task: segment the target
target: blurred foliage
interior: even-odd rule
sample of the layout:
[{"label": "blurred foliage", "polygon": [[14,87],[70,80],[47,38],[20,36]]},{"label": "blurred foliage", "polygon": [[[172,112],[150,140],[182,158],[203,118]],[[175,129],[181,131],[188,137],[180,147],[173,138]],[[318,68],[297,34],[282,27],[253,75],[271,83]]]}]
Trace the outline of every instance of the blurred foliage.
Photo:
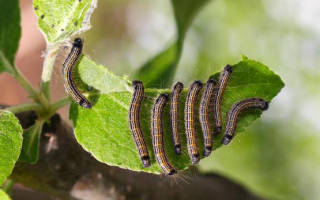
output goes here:
[{"label": "blurred foliage", "polygon": [[[1,0],[0,3],[1,12],[0,13],[0,68],[0,72],[6,71],[11,73],[15,70],[11,68],[14,64],[15,54],[18,48],[21,33],[20,22],[20,11],[18,3],[18,0],[13,0],[8,2],[3,0]],[[5,58],[10,63],[9,65],[5,64],[3,58]],[[11,67],[8,66],[11,65]]]},{"label": "blurred foliage", "polygon": [[[208,74],[212,74],[228,63],[233,63],[239,59],[239,55],[244,54],[261,61],[281,74],[287,86],[271,105],[270,109],[265,113],[262,120],[258,122],[247,132],[238,136],[231,146],[219,151],[215,151],[211,157],[202,161],[199,168],[204,172],[214,171],[225,175],[246,186],[251,190],[263,196],[275,199],[319,199],[320,176],[317,172],[319,165],[319,150],[320,142],[319,137],[320,127],[318,123],[320,108],[319,68],[320,56],[320,29],[316,19],[310,9],[320,8],[318,1],[308,0],[302,2],[286,0],[282,1],[270,0],[237,0],[216,0],[209,3],[195,20],[186,36],[183,53],[174,79],[188,83],[195,79],[206,81]],[[140,0],[130,1],[124,0],[120,2],[109,1],[101,4],[92,23],[96,26],[87,35],[87,47],[90,55],[108,66],[112,66],[111,70],[119,74],[129,74],[142,65],[149,57],[170,44],[170,38],[174,38],[174,16],[168,1],[152,1]],[[115,17],[105,13],[120,13]],[[307,22],[303,19],[310,15]],[[104,20],[108,17],[107,24]],[[108,11],[104,10],[108,6]]]},{"label": "blurred foliage", "polygon": [[172,83],[173,78],[182,53],[185,35],[191,24],[196,15],[199,11],[209,0],[171,0],[175,16],[176,27],[177,31],[177,37],[176,41],[165,50],[161,52],[138,69],[133,78],[143,81],[146,87],[163,88],[171,87],[170,86]]},{"label": "blurred foliage", "polygon": [[4,191],[0,189],[0,199],[3,200],[10,200],[10,198]]}]

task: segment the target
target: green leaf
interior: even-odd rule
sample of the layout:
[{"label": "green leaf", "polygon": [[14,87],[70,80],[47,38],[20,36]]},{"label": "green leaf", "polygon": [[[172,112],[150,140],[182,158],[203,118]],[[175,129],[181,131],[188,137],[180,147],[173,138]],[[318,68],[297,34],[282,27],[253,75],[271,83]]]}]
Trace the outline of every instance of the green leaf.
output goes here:
[{"label": "green leaf", "polygon": [[11,200],[11,199],[4,191],[0,189],[0,199],[3,200]]},{"label": "green leaf", "polygon": [[33,4],[35,12],[38,17],[38,25],[41,30],[46,38],[47,42],[52,43],[56,43],[64,41],[75,35],[87,30],[90,28],[90,18],[93,11],[97,4],[97,0],[49,0],[51,1],[43,0],[34,0]]},{"label": "green leaf", "polygon": [[181,55],[181,49],[179,52],[178,48],[177,43],[175,43],[167,49],[160,53],[156,56],[150,60],[140,68],[138,72],[136,73],[135,78],[136,79],[143,81],[146,87],[155,88],[163,88],[168,87],[168,84],[171,84],[173,77],[174,79],[175,69],[176,67]]},{"label": "green leaf", "polygon": [[[81,84],[81,81],[85,82],[89,86],[93,87],[103,93],[117,92],[122,91],[131,91],[130,85],[129,87],[130,81],[126,78],[128,77],[120,77],[113,74],[104,66],[100,65],[97,65],[94,61],[90,60],[87,56],[83,55],[80,60],[79,64],[78,64],[75,76],[76,81]],[[77,75],[78,77],[80,73],[81,75],[81,80],[77,80]],[[79,87],[83,87],[83,85],[79,85]]]},{"label": "green leaf", "polygon": [[0,110],[0,185],[3,185],[2,184],[11,173],[14,166],[20,154],[22,143],[22,128],[19,123],[18,119],[11,113],[7,111]]},{"label": "green leaf", "polygon": [[177,40],[171,45],[166,49],[147,62],[135,73],[134,77],[144,82],[146,87],[162,88],[166,88],[171,84],[175,74],[175,72],[181,56],[183,47],[183,42],[187,31],[196,15],[199,11],[209,0],[172,0],[173,9],[174,11],[177,29]]},{"label": "green leaf", "polygon": [[37,163],[39,155],[39,149],[40,137],[42,130],[43,125],[43,121],[36,121],[36,123],[24,131],[23,136],[23,142],[21,154],[19,160],[19,161],[23,162],[27,162],[33,164]]},{"label": "green leaf", "polygon": [[[143,168],[137,151],[129,129],[128,118],[128,110],[130,105],[132,93],[127,91],[113,92],[107,94],[93,95],[90,100],[95,103],[92,109],[85,109],[73,104],[70,109],[70,116],[74,124],[76,138],[78,142],[98,160],[107,164],[130,169],[136,171],[142,171],[154,173],[161,173],[161,170],[156,163],[153,153],[151,141],[150,124],[150,117],[152,105],[155,98],[161,93],[170,93],[169,89],[146,89],[145,92],[146,97],[141,108],[141,112],[140,119],[145,138],[151,158],[152,164],[150,168]],[[223,119],[225,121],[227,112],[230,107],[234,103],[249,97],[260,97],[270,101],[274,98],[284,85],[279,76],[274,73],[262,64],[244,57],[243,60],[237,64],[233,65],[233,73],[225,92],[222,105]],[[165,107],[164,119],[165,149],[171,163],[178,169],[186,169],[191,165],[186,148],[186,142],[183,123],[180,123],[183,150],[183,154],[180,157],[175,154],[171,137],[169,119],[169,105]],[[261,115],[261,111],[253,110],[242,115],[238,123],[237,133],[242,131]],[[187,91],[186,89],[182,95],[180,105],[180,121],[183,122],[183,115],[184,101]],[[197,123],[197,134],[200,151],[202,148],[202,136],[199,123]],[[214,150],[221,146],[222,133],[214,139]],[[79,71],[80,79],[85,80],[81,77],[90,77],[90,70],[86,73]],[[109,78],[110,73],[101,73],[101,80]]]},{"label": "green leaf", "polygon": [[185,35],[193,20],[199,11],[204,5],[210,1],[211,0],[171,0],[172,3],[175,16],[177,27],[179,38],[181,40],[183,40]]},{"label": "green leaf", "polygon": [[[12,66],[14,66],[14,61],[15,55],[17,51],[20,37],[21,33],[20,20],[20,15],[19,0],[12,0],[8,1],[2,0],[0,2],[0,55],[1,53],[0,62],[0,72],[6,71],[10,72],[12,70]],[[4,63],[4,57],[8,61],[9,65]]]}]

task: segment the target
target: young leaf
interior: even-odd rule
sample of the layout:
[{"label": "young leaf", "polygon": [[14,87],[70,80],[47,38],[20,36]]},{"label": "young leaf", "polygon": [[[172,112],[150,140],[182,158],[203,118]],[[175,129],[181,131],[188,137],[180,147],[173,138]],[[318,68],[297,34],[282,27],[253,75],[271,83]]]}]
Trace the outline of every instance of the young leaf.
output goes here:
[{"label": "young leaf", "polygon": [[[155,98],[161,93],[170,93],[169,89],[145,89],[145,95],[146,97],[142,104],[140,118],[141,125],[151,158],[152,165],[148,168],[143,168],[137,151],[129,129],[128,118],[128,112],[131,100],[132,93],[127,91],[115,92],[111,92],[107,94],[93,95],[90,100],[94,103],[93,109],[85,109],[73,104],[70,109],[70,116],[74,124],[76,138],[78,142],[98,160],[107,164],[138,171],[142,171],[154,173],[161,173],[161,170],[156,163],[152,149],[150,127],[150,118],[152,105]],[[227,113],[232,104],[249,97],[260,97],[270,102],[274,98],[284,85],[279,76],[274,73],[262,64],[244,57],[243,60],[237,64],[233,65],[233,73],[225,92],[222,104],[223,121],[225,122]],[[166,106],[164,116],[164,139],[166,152],[171,163],[178,169],[185,169],[191,165],[186,148],[186,140],[184,132],[184,101],[187,91],[185,89],[181,97],[180,108],[180,125],[183,153],[181,156],[177,156],[174,151],[171,135],[169,119],[169,105]],[[242,131],[261,115],[261,111],[256,110],[252,110],[242,115],[238,123],[237,133]],[[197,120],[197,134],[199,147],[202,154],[202,134]],[[214,138],[214,150],[221,146],[222,133]],[[83,81],[87,81],[81,77],[90,77],[90,71],[80,70],[78,74]],[[109,78],[110,73],[101,73],[101,80]],[[94,84],[89,86],[95,87]]]},{"label": "young leaf", "polygon": [[3,200],[11,200],[11,199],[4,191],[0,189],[0,199]]},{"label": "young leaf", "polygon": [[[0,72],[6,71],[11,72],[12,71],[11,67],[14,66],[14,62],[15,54],[18,48],[19,41],[21,33],[20,20],[20,15],[19,0],[14,0],[6,1],[2,0],[4,1],[0,1],[0,55]],[[3,60],[5,57],[9,64],[9,65],[5,64]]]},{"label": "young leaf", "polygon": [[187,31],[194,18],[199,11],[209,0],[172,0],[173,9],[174,11],[178,35],[176,43],[175,42],[166,49],[144,64],[135,74],[135,78],[143,81],[146,87],[151,87],[164,88],[168,87],[171,83],[174,77],[175,72],[182,53],[183,45],[184,38]]},{"label": "young leaf", "polygon": [[36,121],[36,123],[24,131],[23,136],[23,142],[21,154],[19,158],[19,161],[23,162],[27,162],[33,164],[34,164],[38,161],[39,153],[39,149],[40,137],[42,130],[43,125],[43,121]]},{"label": "young leaf", "polygon": [[0,110],[0,185],[3,185],[2,184],[11,173],[14,166],[20,154],[22,143],[22,128],[19,123],[18,119],[11,113],[7,111]]},{"label": "young leaf", "polygon": [[58,43],[67,40],[71,37],[84,31],[88,30],[90,27],[90,18],[93,11],[97,4],[97,0],[72,0],[74,1],[66,0],[49,0],[51,1],[43,0],[34,0],[33,4],[35,12],[38,17],[38,25],[41,30],[49,43]]}]

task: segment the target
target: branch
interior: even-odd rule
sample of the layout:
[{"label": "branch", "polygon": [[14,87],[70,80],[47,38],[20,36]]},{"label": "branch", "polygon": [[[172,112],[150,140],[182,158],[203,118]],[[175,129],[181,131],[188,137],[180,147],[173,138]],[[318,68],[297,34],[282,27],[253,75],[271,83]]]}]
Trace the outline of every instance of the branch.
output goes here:
[{"label": "branch", "polygon": [[[103,196],[111,196],[115,199],[211,199],[238,199],[255,200],[260,199],[250,193],[242,187],[224,178],[217,175],[211,174],[202,175],[197,173],[196,171],[184,173],[176,178],[165,176],[161,176],[140,172],[140,173],[109,166],[96,160],[77,143],[74,137],[72,128],[62,120],[56,114],[51,120],[50,125],[45,125],[44,130],[46,134],[42,134],[41,141],[40,155],[38,163],[33,165],[18,162],[11,177],[16,183],[21,183],[28,187],[47,193],[60,199],[76,199],[76,197],[82,197],[86,199],[83,195],[88,189],[92,192],[98,193]],[[18,116],[22,123],[28,123],[30,126],[30,119],[34,118],[32,113],[21,113]],[[92,193],[89,198],[92,199]],[[24,129],[27,126],[23,125]]]}]

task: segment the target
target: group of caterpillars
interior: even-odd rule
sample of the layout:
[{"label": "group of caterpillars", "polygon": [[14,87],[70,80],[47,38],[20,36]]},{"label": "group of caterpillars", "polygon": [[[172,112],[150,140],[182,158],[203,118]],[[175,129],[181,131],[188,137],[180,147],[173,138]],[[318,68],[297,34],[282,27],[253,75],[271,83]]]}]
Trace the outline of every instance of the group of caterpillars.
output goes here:
[{"label": "group of caterpillars", "polygon": [[[184,87],[182,83],[178,82],[173,85],[171,95],[163,93],[157,97],[153,105],[151,117],[151,123],[152,143],[155,156],[157,162],[165,174],[172,175],[178,172],[170,163],[166,155],[164,147],[163,130],[163,125],[162,121],[164,108],[170,98],[170,116],[172,137],[176,154],[180,155],[182,151],[179,134],[179,104],[181,93]],[[199,113],[198,114],[204,141],[204,156],[210,156],[212,149],[212,138],[213,134],[219,134],[222,130],[221,103],[222,105],[223,94],[232,73],[232,67],[228,64],[221,73],[218,82],[212,78],[208,80],[200,101]],[[188,91],[185,102],[184,117],[185,132],[187,141],[187,149],[192,164],[198,164],[200,157],[196,135],[196,103],[204,84],[197,80],[193,82]],[[134,90],[129,110],[129,126],[144,168],[151,166],[150,158],[146,144],[143,137],[143,133],[140,124],[140,109],[142,101],[145,97],[144,92],[144,87],[142,81],[133,81],[132,84]],[[66,92],[71,96],[76,103],[85,108],[91,108],[92,104],[79,90],[75,84],[72,77],[73,68],[82,53],[83,41],[79,38],[75,38],[72,48],[63,65],[64,84]],[[238,118],[243,111],[250,108],[259,109],[263,111],[268,108],[268,102],[263,99],[254,97],[243,100],[232,105],[228,113],[225,133],[222,142],[225,145],[229,144],[233,137],[236,129]],[[211,102],[213,102],[213,110],[215,130],[211,130],[209,113],[211,109]]]}]

